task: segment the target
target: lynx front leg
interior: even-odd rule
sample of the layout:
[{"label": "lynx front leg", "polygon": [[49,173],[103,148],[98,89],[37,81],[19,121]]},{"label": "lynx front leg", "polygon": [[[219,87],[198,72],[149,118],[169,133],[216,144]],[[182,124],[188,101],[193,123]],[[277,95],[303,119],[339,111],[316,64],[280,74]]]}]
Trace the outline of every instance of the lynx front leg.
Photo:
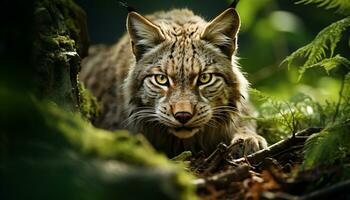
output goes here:
[{"label": "lynx front leg", "polygon": [[245,155],[248,155],[265,148],[268,146],[266,140],[261,136],[257,134],[252,131],[248,130],[249,131],[245,130],[243,131],[235,134],[233,139],[232,139],[231,143],[235,143],[239,140],[243,140],[243,143],[242,148],[237,149],[237,148],[231,153],[233,157],[241,157]]}]

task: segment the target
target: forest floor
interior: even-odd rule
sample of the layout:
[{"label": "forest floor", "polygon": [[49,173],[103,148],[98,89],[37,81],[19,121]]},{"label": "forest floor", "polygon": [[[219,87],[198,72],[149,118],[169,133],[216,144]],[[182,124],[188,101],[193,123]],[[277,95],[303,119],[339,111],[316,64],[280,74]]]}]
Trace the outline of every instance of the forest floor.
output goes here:
[{"label": "forest floor", "polygon": [[308,128],[292,135],[291,137],[274,144],[268,148],[247,156],[235,160],[230,153],[242,147],[243,140],[228,146],[221,144],[216,149],[210,156],[206,157],[202,154],[196,156],[180,157],[176,158],[188,161],[190,170],[199,178],[193,182],[197,187],[197,193],[201,199],[277,199],[292,200],[301,199],[305,200],[318,199],[329,199],[333,197],[338,197],[335,199],[349,199],[350,179],[333,184],[334,180],[339,180],[341,176],[338,169],[341,166],[330,168],[324,168],[320,167],[312,170],[300,170],[302,162],[304,157],[303,152],[304,143],[309,136],[320,132],[323,128]]}]

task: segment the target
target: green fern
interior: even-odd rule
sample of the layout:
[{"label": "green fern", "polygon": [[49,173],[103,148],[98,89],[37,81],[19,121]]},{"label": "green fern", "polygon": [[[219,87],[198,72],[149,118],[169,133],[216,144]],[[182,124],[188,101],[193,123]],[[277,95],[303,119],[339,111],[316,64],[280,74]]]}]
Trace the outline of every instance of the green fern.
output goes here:
[{"label": "green fern", "polygon": [[[336,47],[342,36],[343,31],[350,27],[350,16],[349,16],[330,25],[321,31],[312,42],[305,46],[299,49],[294,52],[284,60],[283,59],[282,64],[287,62],[289,68],[297,58],[303,57],[307,59],[306,60],[303,65],[300,69],[300,77],[302,76],[306,69],[316,66],[320,66],[327,67],[324,69],[328,70],[330,65],[337,66],[333,64],[347,64],[350,62],[343,57],[338,55],[333,58],[334,51]],[[321,61],[327,57],[327,50],[329,50],[330,55],[328,59],[324,62]]]},{"label": "green fern", "polygon": [[[332,118],[332,122],[326,122],[327,126],[324,131],[318,134],[312,136],[306,141],[304,149],[305,153],[305,159],[303,163],[304,169],[310,169],[319,165],[329,165],[333,164],[337,161],[344,161],[350,154],[350,120],[349,116],[350,110],[350,72],[345,77],[343,85],[344,89],[340,95],[341,101],[336,105],[332,106],[333,110],[331,111],[338,116]],[[331,116],[330,112],[327,116]],[[339,106],[339,109],[336,108]]]},{"label": "green fern", "polygon": [[321,60],[321,61],[309,66],[307,66],[300,68],[299,73],[299,79],[300,81],[301,77],[307,69],[317,67],[322,67],[327,71],[325,72],[329,73],[329,71],[339,66],[343,66],[349,68],[350,66],[350,61],[346,58],[339,55],[334,56],[334,57]]},{"label": "green fern", "polygon": [[304,149],[305,151],[305,159],[303,163],[304,169],[310,169],[319,165],[332,165],[337,161],[341,161],[350,155],[350,136],[349,132],[350,126],[347,125],[337,127],[325,130],[318,134],[313,135],[306,141]]},{"label": "green fern", "polygon": [[259,107],[259,117],[256,118],[258,125],[258,132],[267,139],[268,143],[274,143],[289,136],[294,132],[309,127],[326,127],[321,133],[316,134],[309,138],[305,144],[304,151],[304,161],[301,169],[311,169],[320,165],[331,165],[339,161],[347,162],[350,155],[350,119],[349,115],[350,111],[350,72],[344,77],[343,88],[340,94],[341,101],[323,104],[318,103],[311,98],[304,94],[299,94],[291,98],[289,102],[280,101],[255,89],[249,90],[252,97],[263,102]]},{"label": "green fern", "polygon": [[336,12],[344,14],[349,14],[350,12],[350,1],[348,0],[301,0],[297,1],[297,4],[303,3],[304,4],[318,4],[319,7],[323,7],[327,9],[336,9]]}]

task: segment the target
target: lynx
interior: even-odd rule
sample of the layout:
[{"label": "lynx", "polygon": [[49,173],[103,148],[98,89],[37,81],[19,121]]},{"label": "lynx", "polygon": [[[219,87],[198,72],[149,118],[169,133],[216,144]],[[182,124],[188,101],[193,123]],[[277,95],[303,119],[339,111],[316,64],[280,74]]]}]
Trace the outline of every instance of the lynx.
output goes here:
[{"label": "lynx", "polygon": [[145,17],[136,12],[129,12],[127,19],[127,34],[122,37],[119,42],[109,47],[101,46],[92,49],[88,58],[83,61],[81,76],[87,87],[96,96],[102,107],[101,115],[93,122],[96,126],[111,130],[125,128],[134,133],[142,133],[156,149],[164,152],[169,156],[174,156],[186,150],[194,152],[203,151],[208,154],[216,148],[219,143],[229,144],[243,138],[246,152],[251,153],[267,146],[266,140],[255,132],[255,124],[251,121],[243,120],[243,116],[249,115],[248,82],[240,70],[235,53],[237,49],[237,36],[240,26],[240,17],[234,8],[228,8],[214,19],[208,22],[187,9],[176,9],[166,12],[159,12]]}]

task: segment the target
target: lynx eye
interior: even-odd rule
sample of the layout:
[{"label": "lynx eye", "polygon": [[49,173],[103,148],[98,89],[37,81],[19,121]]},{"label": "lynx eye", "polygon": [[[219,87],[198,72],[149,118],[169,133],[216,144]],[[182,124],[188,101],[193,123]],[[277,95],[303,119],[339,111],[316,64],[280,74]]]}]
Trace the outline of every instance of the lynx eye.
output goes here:
[{"label": "lynx eye", "polygon": [[210,81],[212,78],[212,74],[208,73],[204,73],[200,75],[198,81],[199,84],[205,84],[209,82],[210,82]]},{"label": "lynx eye", "polygon": [[155,75],[155,79],[158,84],[161,85],[167,85],[168,83],[168,78],[164,75],[160,74],[156,74],[158,75]]}]

